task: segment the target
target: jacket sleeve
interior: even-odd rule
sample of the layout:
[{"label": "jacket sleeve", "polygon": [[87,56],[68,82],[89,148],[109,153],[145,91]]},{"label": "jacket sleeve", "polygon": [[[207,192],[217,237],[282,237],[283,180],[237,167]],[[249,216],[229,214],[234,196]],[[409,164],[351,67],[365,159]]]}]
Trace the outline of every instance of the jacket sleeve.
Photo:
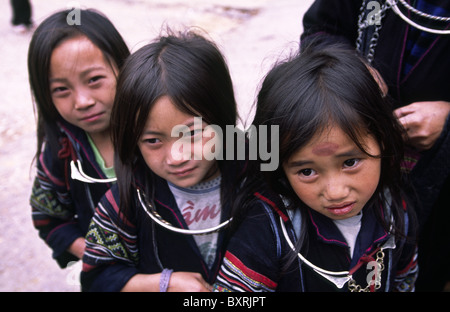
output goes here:
[{"label": "jacket sleeve", "polygon": [[262,205],[252,209],[252,213],[245,218],[231,238],[215,283],[213,286],[214,291],[223,292],[271,292],[275,291],[277,287],[281,265],[280,263],[281,251],[280,241],[277,237],[276,222],[278,222],[278,217],[268,208]]},{"label": "jacket sleeve", "polygon": [[65,179],[65,170],[64,161],[52,157],[51,152],[49,148],[45,148],[37,161],[37,173],[33,185],[30,198],[30,203],[32,210],[32,218],[33,224],[38,231],[40,236],[49,246],[53,250],[52,255],[61,267],[66,267],[69,262],[78,260],[78,258],[66,251],[72,243],[79,237],[85,237],[78,225],[77,218],[73,207],[73,203]]},{"label": "jacket sleeve", "polygon": [[408,262],[402,268],[396,272],[394,283],[394,287],[393,291],[398,292],[413,292],[415,289],[415,283],[418,275],[417,252],[417,248],[415,248],[413,254],[410,258]]},{"label": "jacket sleeve", "polygon": [[82,291],[120,291],[125,285],[131,277],[138,273],[136,265],[138,261],[137,238],[134,225],[124,220],[124,216],[119,213],[117,201],[113,194],[117,187],[113,186],[104,196],[99,203],[86,235],[86,247],[83,259],[83,268],[81,274],[81,279]]},{"label": "jacket sleeve", "polygon": [[320,36],[327,41],[332,42],[343,42],[348,43],[354,46],[357,37],[358,19],[360,8],[362,4],[362,1],[350,0],[336,1],[322,0],[316,0],[303,16],[303,32],[301,36],[301,41],[304,42],[308,39],[315,37]]}]

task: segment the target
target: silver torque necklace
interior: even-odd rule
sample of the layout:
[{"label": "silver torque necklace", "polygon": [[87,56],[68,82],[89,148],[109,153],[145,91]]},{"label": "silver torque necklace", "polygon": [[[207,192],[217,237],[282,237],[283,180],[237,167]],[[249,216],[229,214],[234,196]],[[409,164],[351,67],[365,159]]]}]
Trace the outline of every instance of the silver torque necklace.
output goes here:
[{"label": "silver torque necklace", "polygon": [[144,210],[151,219],[156,223],[162,227],[173,232],[188,235],[205,235],[214,233],[219,231],[227,226],[231,222],[232,218],[229,219],[214,227],[209,228],[205,229],[197,230],[182,229],[174,226],[160,216],[153,205],[149,203],[144,193],[140,189],[136,189],[139,201]]},{"label": "silver torque necklace", "polygon": [[366,0],[363,3],[360,9],[360,14],[358,20],[358,34],[356,42],[357,50],[361,51],[363,31],[370,26],[375,26],[371,37],[368,41],[368,46],[366,54],[366,58],[369,63],[372,63],[375,53],[375,49],[377,45],[379,37],[379,33],[382,27],[382,21],[387,11],[390,9],[403,20],[410,25],[420,30],[430,33],[441,35],[450,35],[450,29],[435,29],[418,24],[402,13],[398,6],[399,3],[411,12],[423,18],[440,22],[450,22],[450,17],[445,17],[433,15],[420,11],[409,4],[404,0],[388,0],[381,6],[379,10],[372,15],[373,19],[378,21],[378,23],[372,23],[373,21],[368,19],[368,15],[365,14],[365,10],[371,4]]},{"label": "silver torque necklace", "polygon": [[398,0],[401,4],[409,10],[418,15],[425,18],[438,21],[444,22],[448,22],[450,21],[450,17],[443,17],[429,14],[421,11],[415,8],[408,3],[404,0]]},{"label": "silver torque necklace", "polygon": [[450,17],[444,17],[428,14],[417,9],[408,4],[405,0],[387,0],[387,2],[395,13],[406,22],[410,25],[416,28],[426,32],[442,35],[446,35],[450,34],[450,30],[442,30],[426,27],[417,23],[413,21],[400,11],[397,5],[397,1],[399,2],[410,11],[417,15],[431,20],[443,22],[450,22]]},{"label": "silver torque necklace", "polygon": [[[317,273],[329,281],[333,283],[336,287],[340,289],[348,282],[349,282],[348,286],[350,291],[355,292],[364,292],[369,291],[371,285],[368,285],[364,288],[356,284],[350,271],[331,271],[323,269],[315,265],[309,261],[298,251],[297,254],[301,261],[310,267]],[[391,236],[383,246],[379,250],[376,255],[376,261],[379,268],[377,273],[378,275],[374,283],[376,289],[381,288],[381,272],[384,268],[383,259],[384,261],[384,249],[394,249],[396,246],[395,241],[395,237]],[[290,248],[296,253],[295,247],[289,237],[285,226],[283,221],[280,216],[280,221],[282,229],[283,234]]]},{"label": "silver torque necklace", "polygon": [[114,182],[118,179],[116,178],[99,179],[91,177],[88,175],[83,171],[81,163],[79,159],[76,159],[76,164],[74,160],[71,160],[70,164],[71,172],[71,177],[72,179],[81,181],[87,183],[110,183]]}]

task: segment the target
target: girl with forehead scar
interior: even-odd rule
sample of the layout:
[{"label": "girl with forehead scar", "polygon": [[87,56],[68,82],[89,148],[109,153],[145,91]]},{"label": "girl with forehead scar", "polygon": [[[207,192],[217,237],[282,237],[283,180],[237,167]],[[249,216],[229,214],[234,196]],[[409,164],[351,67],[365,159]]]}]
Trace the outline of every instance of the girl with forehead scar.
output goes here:
[{"label": "girl with forehead scar", "polygon": [[[276,201],[260,210],[249,211],[231,240],[216,283],[216,289],[236,291],[298,291],[302,292],[321,291],[413,291],[417,272],[414,212],[401,186],[402,135],[401,128],[393,115],[388,102],[368,66],[353,52],[338,45],[324,48],[309,46],[292,58],[275,66],[267,75],[259,92],[255,117],[253,125],[279,126],[279,157],[281,166],[276,171],[266,172],[263,181],[282,198],[282,204]],[[288,212],[284,214],[283,203]]]}]

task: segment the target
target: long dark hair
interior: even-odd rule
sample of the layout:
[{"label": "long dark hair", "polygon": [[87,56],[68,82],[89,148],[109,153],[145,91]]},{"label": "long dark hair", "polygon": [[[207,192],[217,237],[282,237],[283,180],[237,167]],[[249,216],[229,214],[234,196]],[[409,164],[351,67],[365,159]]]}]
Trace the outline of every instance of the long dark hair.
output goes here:
[{"label": "long dark hair", "polygon": [[68,25],[67,18],[71,10],[60,11],[53,14],[44,20],[35,31],[31,40],[28,53],[28,61],[29,81],[35,104],[35,109],[37,113],[37,145],[36,158],[39,157],[45,137],[51,145],[57,146],[58,142],[58,133],[57,122],[62,120],[62,118],[56,109],[51,98],[49,79],[50,61],[53,50],[65,40],[73,38],[77,36],[85,36],[96,46],[102,51],[106,59],[119,70],[122,65],[129,54],[129,50],[125,42],[122,37],[109,19],[99,12],[92,10],[84,10],[80,9],[81,24]]},{"label": "long dark hair", "polygon": [[[401,187],[403,180],[400,164],[403,158],[403,148],[402,129],[393,114],[389,99],[383,96],[382,91],[364,62],[356,53],[340,45],[321,47],[312,45],[285,61],[277,64],[266,76],[257,99],[257,107],[254,121],[254,125],[279,125],[279,156],[280,164],[284,163],[299,149],[306,145],[318,132],[326,130],[331,123],[341,128],[361,150],[371,157],[381,157],[381,174],[378,188],[366,207],[386,207],[385,201],[391,200],[391,212],[393,223],[382,215],[378,208],[373,211],[386,230],[400,235],[396,237],[404,237],[405,229],[403,200],[406,198]],[[264,173],[271,188],[292,202],[290,208],[299,207],[304,215],[303,223],[306,219],[306,206],[297,196],[290,185],[281,166],[276,171]],[[367,134],[371,134],[379,144],[381,155],[369,155],[362,143]],[[304,231],[298,243],[297,249],[304,242],[306,233]],[[385,189],[389,191],[391,199],[386,198]]]},{"label": "long dark hair", "polygon": [[[115,166],[120,197],[120,209],[129,218],[134,219],[135,211],[130,211],[134,194],[135,180],[134,171],[136,167],[146,168],[138,147],[138,141],[141,135],[150,111],[157,100],[163,96],[168,96],[181,111],[192,115],[201,117],[206,123],[216,125],[223,129],[228,125],[235,125],[237,121],[237,111],[232,82],[227,65],[223,56],[215,44],[201,35],[191,31],[177,33],[167,30],[168,34],[157,39],[141,48],[131,55],[125,64],[119,76],[114,106],[112,112],[113,141],[115,146]],[[227,185],[226,176],[222,176],[222,200],[227,198],[226,193],[230,188],[223,185]],[[152,182],[146,184],[148,196],[153,196]],[[218,160],[219,168],[222,172],[222,161]],[[149,170],[150,179],[155,175]]]}]

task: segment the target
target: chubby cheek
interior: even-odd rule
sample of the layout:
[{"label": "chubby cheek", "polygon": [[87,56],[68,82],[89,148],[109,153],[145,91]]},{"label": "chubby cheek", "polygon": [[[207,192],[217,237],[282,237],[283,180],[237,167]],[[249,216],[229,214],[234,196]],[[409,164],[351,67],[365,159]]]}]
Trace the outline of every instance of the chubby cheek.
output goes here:
[{"label": "chubby cheek", "polygon": [[162,165],[162,159],[160,154],[156,152],[156,153],[149,150],[149,149],[139,147],[140,151],[143,158],[146,164],[153,172],[158,173],[161,169]]},{"label": "chubby cheek", "polygon": [[150,170],[159,175],[159,170],[161,166],[157,166],[155,160],[147,157],[144,157],[144,159],[147,165],[150,169]]},{"label": "chubby cheek", "polygon": [[71,113],[70,115],[71,106],[70,102],[66,100],[66,101],[59,99],[52,98],[52,101],[56,110],[60,115],[63,118],[67,121],[71,122]]},{"label": "chubby cheek", "polygon": [[381,164],[379,163],[374,163],[371,171],[369,171],[373,174],[362,175],[359,180],[360,182],[359,186],[360,188],[360,192],[364,194],[364,198],[366,199],[366,202],[370,199],[375,192],[378,186],[380,181],[381,169]]},{"label": "chubby cheek", "polygon": [[288,175],[287,177],[290,184],[299,199],[307,205],[312,208],[315,206],[315,202],[317,198],[315,191],[313,187],[305,183],[300,183],[295,175]]},{"label": "chubby cheek", "polygon": [[314,190],[307,187],[296,187],[298,188],[294,188],[294,190],[300,200],[309,207],[314,210],[316,210],[318,196],[315,195]]},{"label": "chubby cheek", "polygon": [[108,99],[106,104],[111,110],[113,106],[116,93],[116,82],[111,83],[111,84],[109,92],[107,92]]},{"label": "chubby cheek", "polygon": [[97,90],[91,95],[95,98],[98,99],[98,103],[101,103],[102,107],[107,109],[109,113],[111,112],[113,107],[115,96],[116,91],[115,87],[116,83],[112,84],[111,82],[109,89],[108,86],[101,90]]}]

